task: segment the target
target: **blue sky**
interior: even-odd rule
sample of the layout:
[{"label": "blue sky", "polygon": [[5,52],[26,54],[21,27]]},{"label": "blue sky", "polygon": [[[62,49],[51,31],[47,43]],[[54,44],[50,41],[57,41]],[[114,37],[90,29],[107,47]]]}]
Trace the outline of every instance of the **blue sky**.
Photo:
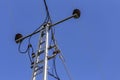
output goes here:
[{"label": "blue sky", "polygon": [[[67,1],[63,0],[46,0],[48,4],[50,12],[53,22],[54,23],[71,15],[73,10],[77,8],[81,10],[81,15],[80,19],[72,19],[68,21],[56,26],[56,38],[58,42],[59,46],[63,53],[70,71],[73,78],[73,80],[120,80],[120,57],[119,59],[120,53],[120,36],[119,38],[120,30],[120,8],[120,1],[118,0],[71,0]],[[0,59],[0,80],[29,80],[31,79],[31,75],[32,73],[30,67],[30,63],[27,55],[23,55],[18,52],[18,45],[14,43],[14,38],[15,34],[19,32],[23,34],[24,35],[26,35],[32,32],[43,22],[45,15],[45,9],[43,4],[43,0],[0,0],[0,50],[1,54]],[[58,72],[61,78],[61,80],[69,80],[66,74],[62,65],[61,61],[58,59],[57,68],[58,68]],[[33,45],[36,45],[38,40],[38,35],[37,35],[32,38],[32,41]],[[36,50],[37,46],[35,46]]]}]

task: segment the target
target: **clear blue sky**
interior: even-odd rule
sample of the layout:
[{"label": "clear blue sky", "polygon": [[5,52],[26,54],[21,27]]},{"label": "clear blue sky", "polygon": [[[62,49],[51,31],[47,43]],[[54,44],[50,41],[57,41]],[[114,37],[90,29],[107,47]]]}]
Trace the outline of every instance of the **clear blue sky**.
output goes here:
[{"label": "clear blue sky", "polygon": [[[77,20],[73,19],[56,26],[56,36],[59,46],[61,49],[63,53],[70,71],[73,78],[73,80],[120,80],[120,25],[120,1],[118,0],[67,0],[69,1],[63,0],[46,0],[48,4],[53,23],[71,15],[73,9],[77,8],[81,10],[81,18]],[[19,53],[17,49],[18,45],[14,43],[14,38],[15,34],[19,32],[23,34],[24,35],[26,35],[32,32],[43,22],[45,15],[45,9],[43,4],[43,0],[0,0],[0,55],[0,80],[29,80],[31,79],[31,75],[32,73],[30,67],[30,63],[27,55],[23,55]],[[67,76],[59,59],[58,61],[58,72],[61,78],[61,80],[69,80]],[[32,38],[34,46],[35,44],[36,45],[38,39],[37,34],[36,36]],[[35,49],[37,48],[37,45],[36,47],[35,45]]]}]

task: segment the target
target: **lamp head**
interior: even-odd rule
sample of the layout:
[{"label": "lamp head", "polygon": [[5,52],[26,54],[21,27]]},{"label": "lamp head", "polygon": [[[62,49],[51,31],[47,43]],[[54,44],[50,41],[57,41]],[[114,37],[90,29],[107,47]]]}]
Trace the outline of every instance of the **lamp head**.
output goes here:
[{"label": "lamp head", "polygon": [[[19,38],[22,38],[23,36],[22,34],[18,33],[15,35],[15,42],[18,43],[22,42],[22,39]],[[20,39],[20,40],[19,39]]]},{"label": "lamp head", "polygon": [[81,16],[81,13],[79,9],[74,9],[73,14],[72,14],[76,20],[78,18]]}]

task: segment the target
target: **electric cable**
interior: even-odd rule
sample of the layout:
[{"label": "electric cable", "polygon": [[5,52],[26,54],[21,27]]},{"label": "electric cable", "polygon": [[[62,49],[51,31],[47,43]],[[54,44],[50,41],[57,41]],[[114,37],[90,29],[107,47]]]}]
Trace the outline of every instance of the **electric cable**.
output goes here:
[{"label": "electric cable", "polygon": [[48,72],[49,75],[58,80],[61,80],[59,78],[52,74],[53,73]]},{"label": "electric cable", "polygon": [[[43,26],[47,23],[49,22],[49,19],[51,24],[52,22],[49,12],[48,7],[46,1],[47,0],[44,0],[44,4],[46,9],[46,16],[44,22],[35,30],[32,32],[35,33],[37,31]],[[29,37],[29,43],[30,41],[32,36]]]},{"label": "electric cable", "polygon": [[46,11],[48,18],[50,21],[51,22],[52,22],[51,18],[48,7],[46,1],[47,0],[44,0],[44,4],[46,9]]},{"label": "electric cable", "polygon": [[[70,80],[73,80],[71,75],[69,71],[65,62],[65,60],[62,53],[60,53],[59,58],[61,59],[62,63],[64,66],[66,72]],[[56,46],[57,50],[58,49],[57,42],[57,40],[56,40],[54,35],[56,34],[51,30],[52,32],[52,38],[53,42]],[[55,60],[54,58],[54,62],[52,63],[54,63],[54,67],[56,76],[58,76],[56,69]]]},{"label": "electric cable", "polygon": [[28,40],[29,48],[33,49],[32,50],[32,54],[34,51],[34,49],[31,43],[31,38],[30,36]]},{"label": "electric cable", "polygon": [[56,49],[56,43],[54,39],[55,37],[55,28],[54,31],[52,27],[51,32],[51,36],[50,45],[53,45],[51,44],[55,45],[55,51]]},{"label": "electric cable", "polygon": [[26,54],[28,50],[28,45],[27,48],[23,51],[21,50],[21,46],[22,42],[21,42],[18,47],[18,51],[23,54]]},{"label": "electric cable", "polygon": [[[62,51],[59,56],[60,60],[61,58],[62,63],[64,66],[66,72],[69,78],[69,80],[73,80],[71,75],[69,71],[65,62],[65,59],[62,53]],[[57,43],[57,39],[56,41],[54,34],[55,36],[55,32],[52,32],[52,38],[53,42],[56,46],[57,49],[59,49]],[[53,63],[54,63],[55,74],[58,76],[56,69],[55,60],[55,58]]]},{"label": "electric cable", "polygon": [[28,48],[28,56],[31,63],[33,62],[33,61],[30,54],[30,48]]},{"label": "electric cable", "polygon": [[54,58],[53,61],[53,65],[56,77],[59,79],[57,80],[60,80],[60,76],[59,78],[56,67],[56,58]]},{"label": "electric cable", "polygon": [[[58,80],[60,80],[60,76],[59,78],[56,67],[56,58],[57,57],[53,58],[53,64],[52,73],[51,77],[52,76],[55,77],[55,76],[52,75],[55,75],[56,75],[56,80],[57,79]],[[58,49],[55,38],[55,28],[54,31],[52,28],[51,31],[51,40],[50,44],[51,46],[52,41],[55,46],[55,48],[53,49],[57,50]]]},{"label": "electric cable", "polygon": [[33,53],[34,51],[34,50],[30,42],[30,39],[28,42],[27,48],[23,51],[21,50],[21,46],[22,42],[19,44],[18,51],[23,54],[28,54],[28,56],[31,63],[32,61],[32,59],[30,53],[30,49],[31,47]]},{"label": "electric cable", "polygon": [[[44,21],[38,28],[33,31],[34,34],[36,31],[37,31],[43,26],[47,23],[48,23],[50,19],[50,22],[52,22],[49,12],[48,7],[46,1],[47,0],[44,0],[44,3],[46,11],[46,16]],[[30,36],[29,40],[30,42],[30,40],[32,36]]]},{"label": "electric cable", "polygon": [[36,29],[33,31],[33,33],[39,30],[44,24],[48,22],[48,19],[47,14],[45,18],[45,19],[41,25]]},{"label": "electric cable", "polygon": [[34,32],[35,32],[40,29],[40,27],[44,25],[46,23],[48,23],[49,19],[51,23],[52,22],[49,12],[48,7],[46,1],[47,0],[44,0],[44,3],[46,11],[46,16],[44,22],[43,21],[42,25],[39,26]]},{"label": "electric cable", "polygon": [[[58,49],[55,37],[55,28],[54,31],[52,28],[51,30],[51,39],[53,43],[55,46],[55,48],[53,49],[57,50]],[[52,73],[54,71],[53,75],[54,74],[55,74],[58,80],[60,80],[60,78],[57,72],[56,65],[56,56],[53,60],[53,68]]]}]

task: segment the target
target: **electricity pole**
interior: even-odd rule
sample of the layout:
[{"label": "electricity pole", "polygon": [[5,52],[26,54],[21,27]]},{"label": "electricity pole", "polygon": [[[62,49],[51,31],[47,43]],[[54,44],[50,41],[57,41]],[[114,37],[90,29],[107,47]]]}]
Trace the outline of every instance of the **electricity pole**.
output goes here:
[{"label": "electricity pole", "polygon": [[[17,34],[16,34],[15,38],[15,42],[21,44],[23,40],[27,38],[31,38],[31,36],[36,35],[34,34],[40,33],[40,35],[38,43],[38,48],[34,54],[33,52],[31,56],[33,61],[33,63],[32,61],[31,67],[33,71],[32,74],[32,79],[30,80],[40,80],[40,79],[44,80],[48,80],[48,74],[55,78],[59,80],[60,79],[56,76],[55,76],[49,72],[49,67],[48,69],[49,65],[48,64],[49,60],[50,60],[56,57],[57,54],[61,52],[60,51],[58,48],[54,38],[51,40],[53,40],[53,44],[51,44],[53,45],[49,44],[50,40],[50,32],[53,26],[54,27],[56,25],[68,20],[72,18],[79,18],[81,14],[80,10],[78,9],[74,9],[73,14],[72,12],[72,16],[68,17],[53,24],[48,22],[43,24],[39,30],[35,31],[32,33],[24,37],[23,36],[23,35],[19,33]],[[49,51],[52,49],[54,49],[54,51],[52,51],[52,55],[49,55]],[[32,48],[30,47],[33,45],[29,44],[28,48]],[[40,73],[44,74],[41,76],[39,76]],[[55,37],[54,36],[53,33],[51,36]]]}]

